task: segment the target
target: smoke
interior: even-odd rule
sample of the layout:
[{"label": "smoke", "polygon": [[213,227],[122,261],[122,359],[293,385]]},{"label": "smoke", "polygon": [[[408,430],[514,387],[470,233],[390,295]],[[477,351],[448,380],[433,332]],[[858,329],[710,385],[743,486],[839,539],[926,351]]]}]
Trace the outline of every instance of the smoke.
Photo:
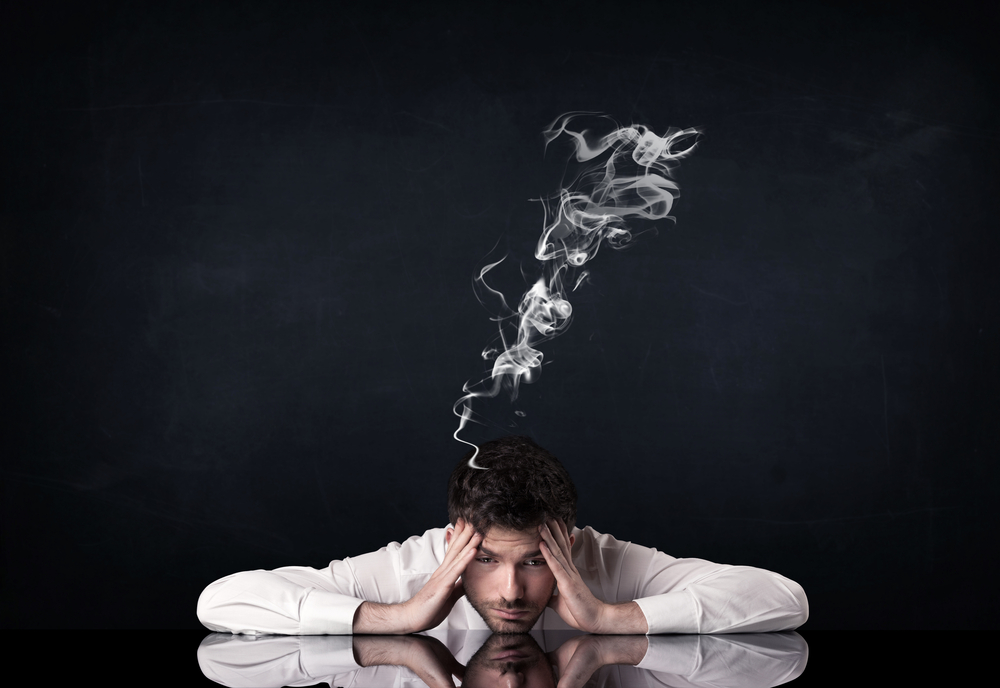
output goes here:
[{"label": "smoke", "polygon": [[[670,129],[660,137],[643,125],[621,126],[602,136],[593,136],[590,130],[570,128],[574,121],[591,113],[567,113],[558,118],[543,132],[546,152],[550,143],[563,136],[570,138],[576,162],[585,163],[575,178],[552,197],[541,199],[544,211],[544,226],[533,255],[541,264],[542,276],[523,294],[516,310],[510,308],[502,294],[488,285],[484,277],[504,259],[485,265],[473,281],[478,296],[484,292],[498,298],[501,309],[497,320],[501,347],[487,347],[482,358],[494,361],[489,376],[475,383],[467,382],[453,408],[460,421],[453,438],[474,447],[458,435],[473,418],[472,401],[477,398],[494,397],[506,389],[512,401],[516,400],[521,382],[533,382],[540,372],[544,354],[535,347],[567,331],[574,311],[567,297],[567,283],[574,292],[590,274],[581,268],[596,256],[603,243],[616,250],[629,246],[635,236],[628,222],[667,219],[679,187],[669,177],[677,161],[693,152],[698,129]],[[505,332],[505,324],[516,323],[514,338]],[[474,463],[478,449],[468,463],[471,467],[482,468]],[[614,122],[604,115],[598,119]]]}]

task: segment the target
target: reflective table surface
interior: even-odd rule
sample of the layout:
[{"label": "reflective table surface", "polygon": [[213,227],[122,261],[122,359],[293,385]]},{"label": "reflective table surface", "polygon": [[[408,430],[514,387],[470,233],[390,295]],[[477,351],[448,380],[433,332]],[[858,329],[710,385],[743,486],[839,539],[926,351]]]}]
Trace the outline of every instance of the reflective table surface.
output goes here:
[{"label": "reflective table surface", "polygon": [[807,662],[808,646],[800,635],[793,633],[753,634],[718,636],[599,636],[558,632],[507,635],[462,631],[405,636],[237,636],[216,633],[205,638],[198,650],[198,662],[205,676],[220,684],[235,687],[261,687],[300,686],[326,683],[332,686],[423,686],[442,687],[459,684],[468,687],[567,686],[752,686],[761,688],[785,684],[801,675]]},{"label": "reflective table surface", "polygon": [[380,636],[236,636],[196,630],[154,631],[8,631],[4,633],[5,655],[17,665],[28,667],[30,677],[50,676],[77,681],[88,675],[110,685],[263,686],[488,686],[724,686],[907,685],[971,685],[981,671],[977,657],[986,658],[993,645],[993,633],[928,631],[802,631],[798,633],[740,634],[709,636],[590,636],[570,633],[496,636],[478,632],[396,637]]}]

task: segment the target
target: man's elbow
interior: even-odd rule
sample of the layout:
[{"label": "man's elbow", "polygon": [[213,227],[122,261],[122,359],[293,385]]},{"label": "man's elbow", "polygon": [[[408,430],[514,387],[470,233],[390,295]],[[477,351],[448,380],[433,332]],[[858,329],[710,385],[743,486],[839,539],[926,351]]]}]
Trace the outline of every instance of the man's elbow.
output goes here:
[{"label": "man's elbow", "polygon": [[809,612],[808,598],[802,586],[796,582],[779,574],[761,569],[748,569],[742,569],[752,592],[749,601],[748,616],[738,628],[738,632],[765,632],[788,631],[801,627],[808,620]]},{"label": "man's elbow", "polygon": [[809,608],[808,599],[802,586],[795,582],[787,578],[782,581],[790,596],[787,624],[787,628],[782,630],[793,630],[805,624],[809,616]]},{"label": "man's elbow", "polygon": [[198,619],[207,629],[218,632],[226,632],[230,630],[219,623],[220,619],[218,618],[216,601],[219,581],[216,581],[205,588],[198,598],[196,611]]},{"label": "man's elbow", "polygon": [[261,571],[249,571],[229,575],[213,582],[203,590],[198,599],[196,613],[200,622],[208,629],[217,632],[244,633],[254,634],[258,632],[242,618],[240,601],[245,590],[260,579],[266,579],[268,573]]}]

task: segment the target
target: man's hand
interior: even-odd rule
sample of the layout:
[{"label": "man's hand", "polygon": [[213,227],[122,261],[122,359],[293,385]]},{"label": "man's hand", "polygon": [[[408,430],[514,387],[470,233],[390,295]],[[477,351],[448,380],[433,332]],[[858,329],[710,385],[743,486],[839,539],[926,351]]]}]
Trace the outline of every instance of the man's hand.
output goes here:
[{"label": "man's hand", "polygon": [[471,525],[459,519],[451,537],[446,555],[442,563],[421,590],[408,601],[398,604],[382,604],[365,601],[360,605],[354,619],[353,632],[357,634],[408,634],[435,627],[447,617],[454,605],[464,594],[461,576],[474,557],[482,538]]},{"label": "man's hand", "polygon": [[540,549],[556,580],[558,592],[551,597],[548,606],[553,607],[562,619],[575,628],[591,633],[612,634],[645,634],[649,628],[644,615],[635,602],[620,604],[605,603],[594,596],[586,585],[572,560],[571,543],[565,524],[560,520],[551,520],[538,528],[542,538]]}]

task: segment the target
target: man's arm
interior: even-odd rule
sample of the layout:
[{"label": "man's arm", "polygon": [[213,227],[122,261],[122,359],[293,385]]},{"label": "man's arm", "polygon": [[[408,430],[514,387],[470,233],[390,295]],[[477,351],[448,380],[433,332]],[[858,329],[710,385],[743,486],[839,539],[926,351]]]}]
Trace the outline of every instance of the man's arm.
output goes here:
[{"label": "man's arm", "polygon": [[387,604],[365,601],[357,609],[353,624],[353,633],[376,634],[407,634],[436,627],[448,616],[454,605],[464,594],[461,576],[467,566],[472,560],[482,539],[472,526],[459,519],[452,540],[443,561],[420,591],[407,601],[395,604]]},{"label": "man's arm", "polygon": [[608,602],[595,596],[583,579],[574,561],[572,549],[573,541],[564,523],[559,520],[551,520],[538,528],[541,536],[540,549],[556,580],[558,592],[551,597],[549,604],[566,623],[580,630],[598,634],[645,634],[648,630],[646,618],[637,603],[632,600],[614,601]]},{"label": "man's arm", "polygon": [[[350,634],[356,609],[364,601],[352,595],[349,587],[335,578],[330,569],[319,570],[306,567],[287,567],[271,571],[247,571],[227,576],[209,585],[198,599],[197,614],[202,624],[213,631],[246,634],[326,635]],[[387,561],[392,555],[380,552]]]},{"label": "man's arm", "polygon": [[765,632],[791,630],[801,626],[808,619],[808,603],[804,590],[795,582],[776,573],[753,567],[724,565],[693,558],[677,559],[654,549],[616,540],[588,529],[589,538],[584,539],[589,551],[577,555],[599,561],[601,591],[609,599],[632,599],[640,607],[649,626],[647,633],[702,633]]},{"label": "man's arm", "polygon": [[[332,562],[328,569],[319,570],[305,567],[288,567],[270,571],[251,571],[234,574],[214,582],[205,589],[198,601],[198,618],[209,629],[221,632],[291,634],[407,633],[435,626],[445,619],[462,592],[458,579],[479,543],[473,529],[461,523],[447,551],[440,531],[429,531],[402,544],[394,543],[378,551],[347,560]],[[405,585],[399,572],[405,568],[409,574]],[[413,574],[427,570],[427,578]]]},{"label": "man's arm", "polygon": [[[697,559],[676,559],[653,549],[622,542],[588,529],[579,532],[580,540],[575,547],[562,523],[552,521],[541,527],[542,551],[556,578],[559,592],[549,603],[569,625],[593,633],[717,633],[791,630],[803,624],[808,616],[808,603],[804,592],[798,584],[777,574],[757,568],[721,565]],[[587,575],[586,582],[578,569],[577,563],[584,565]]]},{"label": "man's arm", "polygon": [[808,618],[808,601],[803,588],[797,583],[774,572],[752,567],[723,565],[697,559],[675,559],[654,550],[637,602],[650,626],[649,633],[730,633],[767,632],[792,630],[804,624]]}]

